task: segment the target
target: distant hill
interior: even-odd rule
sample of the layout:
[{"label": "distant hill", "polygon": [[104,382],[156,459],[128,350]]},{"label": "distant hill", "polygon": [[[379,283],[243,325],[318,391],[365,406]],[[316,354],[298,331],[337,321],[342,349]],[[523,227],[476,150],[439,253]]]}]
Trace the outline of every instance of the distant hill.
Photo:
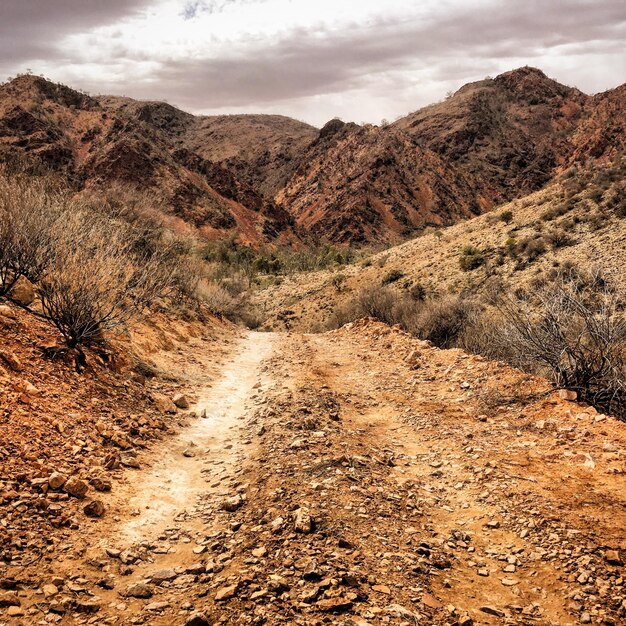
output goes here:
[{"label": "distant hill", "polygon": [[526,67],[464,86],[444,101],[416,111],[388,126],[358,125],[333,119],[320,130],[302,122],[276,115],[195,116],[162,102],[143,102],[116,96],[92,97],[36,76],[22,76],[0,86],[0,155],[34,158],[62,175],[77,190],[124,184],[150,199],[209,239],[237,234],[241,242],[251,244],[329,241],[344,244],[392,243],[420,233],[427,226],[448,225],[490,210],[495,206],[540,189],[568,167],[604,161],[624,150],[626,85],[593,97],[550,79],[538,69]]}]

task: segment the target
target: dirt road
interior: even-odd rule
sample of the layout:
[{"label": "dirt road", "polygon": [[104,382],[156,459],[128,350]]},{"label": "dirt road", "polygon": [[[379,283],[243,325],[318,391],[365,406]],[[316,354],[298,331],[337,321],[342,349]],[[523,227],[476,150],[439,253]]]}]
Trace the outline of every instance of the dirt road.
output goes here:
[{"label": "dirt road", "polygon": [[626,427],[550,392],[546,384],[494,363],[456,351],[440,351],[377,322],[367,321],[324,335],[245,334],[210,387],[191,390],[199,399],[188,426],[141,456],[142,469],[125,472],[125,483],[108,497],[106,517],[85,526],[65,551],[29,570],[7,572],[25,581],[18,595],[23,616],[11,617],[0,607],[0,623],[190,624],[357,624],[626,624],[623,558],[626,554]]}]

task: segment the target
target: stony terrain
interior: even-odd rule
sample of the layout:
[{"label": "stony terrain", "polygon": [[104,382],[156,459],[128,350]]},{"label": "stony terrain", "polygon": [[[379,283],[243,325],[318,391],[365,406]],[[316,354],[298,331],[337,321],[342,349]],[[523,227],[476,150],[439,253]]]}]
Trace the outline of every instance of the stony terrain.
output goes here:
[{"label": "stony terrain", "polygon": [[[206,375],[215,360],[197,340],[154,356],[157,367],[169,364],[179,372],[180,388],[193,402],[171,422],[183,418],[187,425],[142,449],[133,441],[137,462],[124,470],[105,467],[96,449],[89,457],[100,474],[115,484],[112,493],[99,496],[105,509],[100,519],[75,513],[75,529],[46,527],[47,547],[33,544],[0,566],[0,623],[196,624],[538,624],[626,624],[626,591],[624,587],[625,425],[555,393],[542,381],[457,350],[441,351],[378,322],[366,320],[324,335],[245,334],[220,357],[222,374]],[[27,489],[40,490],[39,503],[67,502],[47,467],[41,469],[41,480]],[[32,518],[31,533],[41,527],[41,519]],[[5,519],[5,528],[12,528],[15,517]],[[10,497],[12,509],[23,506]],[[164,400],[160,410],[172,410]]]}]

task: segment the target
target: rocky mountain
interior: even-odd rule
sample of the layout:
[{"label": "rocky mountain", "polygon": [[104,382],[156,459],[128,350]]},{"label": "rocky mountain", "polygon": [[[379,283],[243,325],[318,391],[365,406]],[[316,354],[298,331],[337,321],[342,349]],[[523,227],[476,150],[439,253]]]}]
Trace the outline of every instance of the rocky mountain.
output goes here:
[{"label": "rocky mountain", "polygon": [[384,128],[332,120],[320,130],[287,117],[268,115],[195,116],[162,102],[142,102],[115,96],[92,97],[38,77],[22,76],[0,87],[0,150],[5,154],[28,154],[64,175],[77,190],[123,183],[163,205],[166,211],[194,227],[203,236],[213,238],[236,232],[242,242],[257,245],[270,242],[327,240],[344,244],[391,242],[414,235],[430,225],[449,225],[541,188],[569,166],[610,158],[625,148],[624,86],[592,97],[552,80],[539,70],[526,67],[464,86],[444,101],[421,109]]},{"label": "rocky mountain", "polygon": [[287,185],[276,197],[277,203],[292,214],[301,230],[342,243],[362,243],[399,240],[428,225],[448,225],[484,211],[491,205],[480,194],[480,186],[473,177],[428,149],[421,148],[407,133],[369,125],[364,127],[333,120],[324,127]]},{"label": "rocky mountain", "polygon": [[486,190],[497,204],[540,189],[558,173],[573,163],[605,158],[624,148],[624,86],[593,97],[586,95],[577,89],[565,86],[549,78],[540,69],[525,67],[466,85],[442,102],[421,109],[397,121],[393,126],[406,132],[422,146],[427,147],[482,179]]},{"label": "rocky mountain", "polygon": [[[159,128],[158,120],[144,114],[132,115],[103,106],[98,100],[65,87],[34,76],[22,76],[0,87],[0,148],[5,158],[24,155],[37,158],[52,170],[59,173],[76,189],[105,188],[119,184],[127,185],[170,213],[196,228],[201,235],[212,238],[236,230],[244,242],[254,244],[282,237],[291,237],[293,221],[289,215],[231,171],[214,162],[175,144],[171,139],[174,123],[168,133]],[[168,107],[177,113],[177,120],[181,125],[192,116]],[[160,110],[168,110],[167,105],[161,105]]]}]

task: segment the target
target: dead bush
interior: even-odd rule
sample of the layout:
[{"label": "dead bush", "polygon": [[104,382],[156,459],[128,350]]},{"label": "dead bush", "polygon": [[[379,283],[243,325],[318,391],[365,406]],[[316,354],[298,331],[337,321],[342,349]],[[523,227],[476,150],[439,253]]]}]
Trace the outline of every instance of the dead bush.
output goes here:
[{"label": "dead bush", "polygon": [[462,339],[470,333],[470,329],[480,314],[481,306],[475,302],[457,295],[450,295],[443,298],[426,301],[420,309],[414,321],[415,326],[407,330],[423,339],[430,341],[435,345],[442,348],[458,347]]},{"label": "dead bush", "polygon": [[197,296],[200,302],[204,304],[211,312],[217,315],[229,318],[235,314],[237,307],[237,301],[229,292],[220,285],[206,280],[201,280],[197,289]]},{"label": "dead bush", "polygon": [[18,279],[23,276],[35,283],[39,280],[50,262],[52,248],[50,239],[52,228],[64,215],[67,208],[65,198],[51,189],[43,178],[29,181],[19,176],[8,179],[0,174],[0,296],[7,294]]},{"label": "dead bush", "polygon": [[626,321],[624,317],[624,298],[614,287],[609,288],[605,280],[571,280],[564,276],[559,280],[524,298],[503,296],[493,302],[498,315],[492,319],[491,347],[487,356],[501,356],[522,369],[548,376],[557,387],[576,391],[581,399],[599,409],[622,417],[626,416],[625,404],[626,396]]},{"label": "dead bush", "polygon": [[171,287],[175,268],[167,262],[169,253],[166,248],[157,254],[137,256],[131,232],[115,223],[74,205],[72,211],[66,214],[62,224],[57,224],[51,231],[50,263],[40,281],[39,286],[43,315],[55,325],[70,348],[101,341],[105,331],[118,327],[140,312],[157,297],[166,295]]}]

